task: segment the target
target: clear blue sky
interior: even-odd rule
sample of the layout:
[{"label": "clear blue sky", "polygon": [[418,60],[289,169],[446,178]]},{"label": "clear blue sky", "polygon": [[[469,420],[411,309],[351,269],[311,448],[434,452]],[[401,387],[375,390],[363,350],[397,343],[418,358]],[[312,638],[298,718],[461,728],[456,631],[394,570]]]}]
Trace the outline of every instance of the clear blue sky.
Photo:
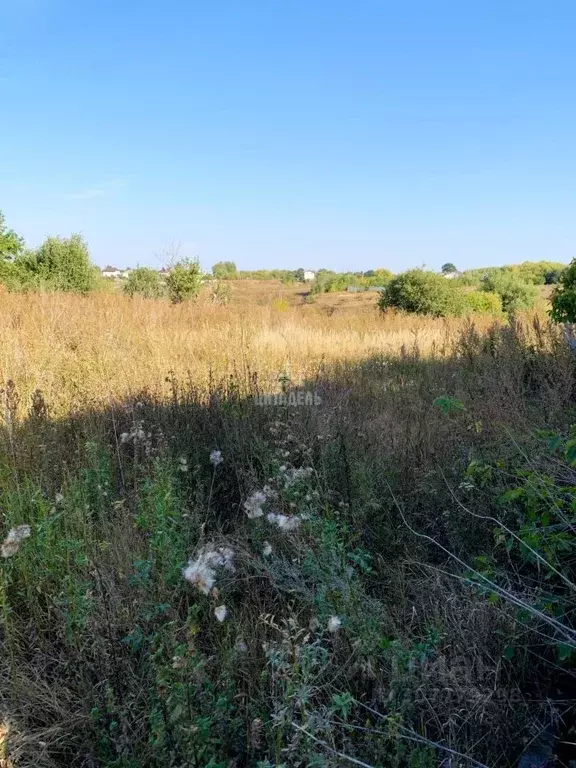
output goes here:
[{"label": "clear blue sky", "polygon": [[397,271],[424,263],[433,269],[450,260],[462,268],[540,258],[566,261],[576,255],[576,2],[572,0],[348,0],[139,0],[0,0],[0,204],[10,224],[35,245],[46,235],[82,231],[98,265],[158,264],[155,255],[172,239],[182,244],[181,255],[200,257],[203,267],[230,258],[241,268],[316,267],[359,270],[382,266]]}]

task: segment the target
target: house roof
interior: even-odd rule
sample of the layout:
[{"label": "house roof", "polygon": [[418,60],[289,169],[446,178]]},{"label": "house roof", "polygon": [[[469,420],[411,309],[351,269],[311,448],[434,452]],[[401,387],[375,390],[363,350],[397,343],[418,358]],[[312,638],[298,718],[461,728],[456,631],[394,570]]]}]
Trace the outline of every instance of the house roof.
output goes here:
[{"label": "house roof", "polygon": [[109,265],[102,269],[102,272],[119,272],[122,271],[117,268]]}]

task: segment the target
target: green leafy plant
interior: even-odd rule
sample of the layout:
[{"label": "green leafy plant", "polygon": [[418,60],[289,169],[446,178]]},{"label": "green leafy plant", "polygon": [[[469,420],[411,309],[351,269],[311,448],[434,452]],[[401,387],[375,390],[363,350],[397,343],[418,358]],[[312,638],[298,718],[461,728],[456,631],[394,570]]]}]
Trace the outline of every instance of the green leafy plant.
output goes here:
[{"label": "green leafy plant", "polygon": [[96,268],[92,265],[87,244],[79,234],[73,234],[70,238],[48,237],[36,251],[24,253],[16,259],[15,263],[25,270],[31,273],[40,281],[53,290],[82,293],[87,293],[95,288],[97,277]]},{"label": "green leafy plant", "polygon": [[186,259],[177,263],[171,270],[166,279],[166,286],[170,300],[175,304],[196,298],[200,290],[202,283],[202,274],[198,260],[192,260]]},{"label": "green leafy plant", "polygon": [[499,294],[486,291],[471,291],[463,293],[464,302],[467,308],[474,312],[494,314],[496,315],[502,312],[502,299]]},{"label": "green leafy plant", "polygon": [[482,282],[482,290],[491,294],[498,294],[501,298],[503,311],[508,312],[531,309],[538,293],[535,285],[525,282],[520,278],[511,272],[507,271],[500,271],[490,275]]},{"label": "green leafy plant", "polygon": [[558,323],[572,323],[576,322],[576,259],[574,259],[566,270],[560,276],[559,283],[552,296],[552,303],[551,316],[554,321]]},{"label": "green leafy plant", "polygon": [[164,288],[159,273],[155,270],[145,267],[138,267],[131,271],[122,287],[125,294],[130,296],[139,295],[145,298],[160,298],[164,293]]},{"label": "green leafy plant", "polygon": [[411,313],[436,316],[461,315],[465,307],[462,292],[449,280],[440,275],[419,269],[415,269],[398,275],[391,280],[381,294],[378,305],[382,311],[392,308]]}]

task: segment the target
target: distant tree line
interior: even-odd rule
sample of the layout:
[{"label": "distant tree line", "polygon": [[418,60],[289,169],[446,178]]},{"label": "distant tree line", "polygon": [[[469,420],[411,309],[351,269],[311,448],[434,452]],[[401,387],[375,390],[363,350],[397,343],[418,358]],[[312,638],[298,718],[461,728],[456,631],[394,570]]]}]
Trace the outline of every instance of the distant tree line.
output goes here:
[{"label": "distant tree line", "polygon": [[[50,290],[85,294],[98,290],[109,289],[110,283],[101,277],[100,271],[91,261],[88,246],[80,234],[74,234],[67,238],[59,237],[47,237],[40,247],[34,249],[26,248],[24,239],[7,226],[4,215],[0,211],[0,281],[8,290],[23,292],[27,291]],[[131,296],[138,295],[148,298],[159,298],[165,296],[175,304],[198,296],[203,278],[198,260],[183,259],[174,264],[164,279],[153,269],[141,267],[132,270],[123,287],[124,292]]]},{"label": "distant tree line", "polygon": [[[411,270],[397,275],[384,268],[360,272],[339,273],[325,269],[317,270],[309,292],[315,294],[342,291],[352,287],[361,290],[380,288],[379,306],[383,311],[392,308],[404,311],[437,316],[458,315],[468,312],[508,313],[531,308],[538,295],[538,285],[554,285],[552,317],[559,322],[576,322],[576,261],[568,267],[559,262],[539,261],[499,267],[490,267],[459,272],[452,262],[443,264],[440,274],[422,269]],[[110,286],[91,261],[88,246],[80,234],[74,234],[67,238],[50,236],[36,249],[27,248],[23,238],[7,226],[4,216],[0,210],[0,282],[10,291],[51,290],[84,294]],[[175,304],[197,297],[204,279],[198,260],[183,259],[174,264],[165,277],[149,267],[139,267],[131,271],[122,288],[126,295],[150,298],[167,298]],[[220,261],[213,266],[210,282],[212,299],[216,303],[225,303],[230,296],[229,280],[279,280],[287,284],[306,282],[304,269],[240,271],[233,261]]]}]

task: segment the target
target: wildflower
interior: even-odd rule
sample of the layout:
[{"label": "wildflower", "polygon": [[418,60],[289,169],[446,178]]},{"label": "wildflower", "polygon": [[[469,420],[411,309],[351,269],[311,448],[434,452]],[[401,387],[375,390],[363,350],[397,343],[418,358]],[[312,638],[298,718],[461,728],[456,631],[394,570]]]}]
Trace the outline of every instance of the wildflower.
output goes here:
[{"label": "wildflower", "polygon": [[234,552],[229,548],[221,548],[214,550],[204,549],[199,552],[195,560],[190,560],[188,565],[183,571],[183,577],[204,594],[208,595],[215,583],[216,577],[216,569],[219,567],[232,571],[234,570]]},{"label": "wildflower", "polygon": [[272,552],[272,548],[271,544],[267,541],[265,541],[264,544],[262,552],[265,557],[270,556]]},{"label": "wildflower", "polygon": [[298,528],[301,521],[299,517],[295,516],[290,517],[280,513],[268,513],[267,520],[272,524],[276,524],[281,530],[286,532],[294,530]]},{"label": "wildflower", "polygon": [[140,441],[144,441],[146,437],[151,438],[151,433],[146,434],[143,429],[143,422],[137,422],[133,427],[130,432],[125,432],[121,433],[120,438],[120,443],[127,443],[131,441],[135,442]]},{"label": "wildflower", "polygon": [[214,467],[218,466],[223,461],[221,452],[218,450],[213,450],[210,454],[210,461]]},{"label": "wildflower", "polygon": [[60,504],[64,501],[64,497],[62,493],[56,493],[55,498],[55,500],[56,504]]},{"label": "wildflower", "polygon": [[261,507],[266,502],[267,498],[265,494],[260,491],[256,491],[247,499],[244,505],[248,518],[251,519],[262,517],[264,513]]},{"label": "wildflower", "polygon": [[23,540],[31,535],[31,529],[29,525],[21,525],[10,530],[0,549],[2,557],[7,558],[11,557],[16,554]]},{"label": "wildflower", "polygon": [[226,619],[228,611],[226,605],[222,604],[214,609],[214,614],[216,618],[219,622],[223,622]]},{"label": "wildflower", "polygon": [[172,668],[175,669],[180,669],[184,667],[185,663],[185,661],[182,656],[176,655],[172,658]]},{"label": "wildflower", "polygon": [[327,629],[330,633],[336,633],[339,629],[341,627],[342,623],[341,619],[338,616],[334,615],[330,617],[328,622]]},{"label": "wildflower", "polygon": [[184,473],[188,472],[188,465],[186,457],[183,456],[179,458],[179,471],[184,472]]},{"label": "wildflower", "polygon": [[313,471],[312,467],[302,467],[300,468],[292,468],[284,472],[284,480],[285,486],[290,486],[300,481],[309,478]]},{"label": "wildflower", "polygon": [[224,547],[218,549],[218,564],[228,570],[233,571],[235,570],[233,561],[234,557],[234,551],[230,548]]}]

